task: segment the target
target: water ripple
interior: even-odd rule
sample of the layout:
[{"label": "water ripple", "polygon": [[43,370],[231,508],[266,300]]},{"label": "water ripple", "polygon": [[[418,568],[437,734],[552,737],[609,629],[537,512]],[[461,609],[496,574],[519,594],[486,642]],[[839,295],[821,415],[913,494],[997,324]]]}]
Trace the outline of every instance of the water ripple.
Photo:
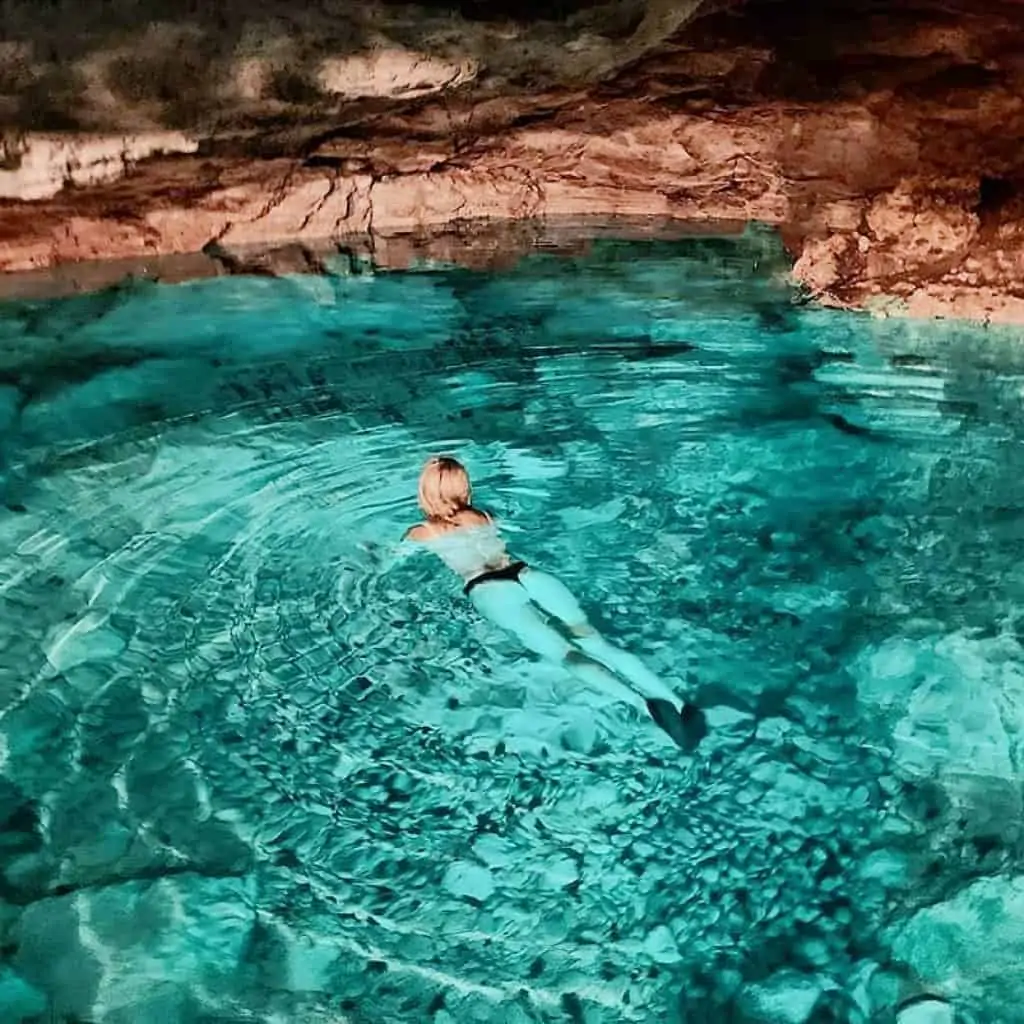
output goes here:
[{"label": "water ripple", "polygon": [[[274,1012],[310,1022],[339,1001],[377,1020],[434,1019],[569,1019],[664,1020],[704,976],[737,979],[747,1001],[790,969],[813,979],[839,1020],[860,1021],[851,976],[888,956],[881,932],[919,909],[884,857],[915,864],[946,842],[956,802],[898,804],[912,785],[882,710],[868,703],[870,654],[895,636],[916,637],[918,655],[938,637],[1011,621],[1015,597],[1002,572],[1021,544],[1001,511],[1021,506],[1015,454],[1000,444],[1021,422],[1009,383],[965,374],[937,357],[910,367],[882,359],[875,339],[836,338],[850,359],[828,359],[819,319],[782,342],[740,317],[675,331],[674,340],[619,338],[547,338],[554,320],[513,348],[502,333],[434,338],[413,349],[371,338],[354,350],[317,336],[290,358],[184,357],[141,370],[121,366],[59,387],[21,419],[4,447],[9,510],[0,520],[0,734],[9,814],[25,816],[24,841],[4,863],[3,894],[21,913],[16,969],[69,1011],[115,1022],[128,964],[147,976],[132,941],[109,925],[110,905],[157,945],[156,961],[200,933],[212,944],[200,1002],[223,1013]],[[396,542],[413,516],[417,465],[432,450],[457,450],[470,464],[481,500],[505,519],[515,552],[564,576],[609,633],[707,706],[713,731],[698,759],[687,760],[632,709],[600,702],[555,667],[538,664],[470,612],[456,582],[424,558],[402,557]],[[94,965],[99,981],[78,1003],[31,953],[40,934],[62,934],[60,954]],[[227,937],[202,909],[247,922]],[[952,891],[964,880],[952,868],[935,870]],[[699,1020],[736,1012],[722,1000]],[[171,389],[188,372],[202,387]],[[200,985],[186,964],[172,978]],[[200,1019],[184,1002],[173,1019]]]}]

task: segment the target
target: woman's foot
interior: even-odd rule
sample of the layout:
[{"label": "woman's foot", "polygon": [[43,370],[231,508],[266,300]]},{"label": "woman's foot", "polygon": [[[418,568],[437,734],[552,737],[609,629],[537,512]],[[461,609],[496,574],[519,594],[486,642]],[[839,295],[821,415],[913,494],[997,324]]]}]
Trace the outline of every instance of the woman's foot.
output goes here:
[{"label": "woman's foot", "polygon": [[653,719],[685,753],[689,754],[694,752],[708,732],[706,716],[696,705],[685,703],[680,710],[667,700],[653,698],[646,701],[647,708]]}]

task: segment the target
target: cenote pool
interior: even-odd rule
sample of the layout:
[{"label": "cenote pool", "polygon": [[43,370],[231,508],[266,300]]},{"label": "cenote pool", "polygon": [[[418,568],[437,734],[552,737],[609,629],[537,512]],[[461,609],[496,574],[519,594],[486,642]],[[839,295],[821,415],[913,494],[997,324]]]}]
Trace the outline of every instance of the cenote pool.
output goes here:
[{"label": "cenote pool", "polygon": [[[1024,349],[1016,332],[832,313],[796,304],[747,239],[597,244],[574,258],[537,252],[501,274],[445,269],[379,274],[339,260],[334,275],[136,284],[64,300],[0,306],[0,1001],[2,1020],[128,1024],[569,1022],[1012,1024],[1020,1020],[1024,981],[1024,869],[1021,864],[1024,763]],[[472,471],[478,503],[498,514],[517,555],[564,578],[605,632],[706,708],[710,733],[690,758],[643,718],[525,652],[472,611],[453,575],[397,543],[416,516],[416,477],[424,458],[440,450],[458,455]]]}]

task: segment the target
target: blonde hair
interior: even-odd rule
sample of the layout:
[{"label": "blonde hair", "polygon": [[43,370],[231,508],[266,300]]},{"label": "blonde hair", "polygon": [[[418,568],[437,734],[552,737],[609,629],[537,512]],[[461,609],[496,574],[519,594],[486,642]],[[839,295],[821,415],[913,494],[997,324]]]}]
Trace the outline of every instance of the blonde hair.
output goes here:
[{"label": "blonde hair", "polygon": [[449,519],[462,510],[470,508],[472,493],[468,474],[463,465],[453,458],[442,456],[432,458],[426,463],[419,478],[418,493],[419,504],[426,515],[434,519]]}]

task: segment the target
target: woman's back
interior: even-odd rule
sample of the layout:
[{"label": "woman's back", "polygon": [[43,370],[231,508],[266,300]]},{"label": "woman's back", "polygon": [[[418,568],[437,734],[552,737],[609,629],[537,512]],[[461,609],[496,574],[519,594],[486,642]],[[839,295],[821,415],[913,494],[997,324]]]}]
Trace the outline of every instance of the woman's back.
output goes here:
[{"label": "woman's back", "polygon": [[464,509],[449,520],[429,520],[409,531],[408,537],[422,544],[443,560],[450,569],[468,581],[486,572],[508,566],[510,559],[496,526],[488,516],[474,509]]}]

